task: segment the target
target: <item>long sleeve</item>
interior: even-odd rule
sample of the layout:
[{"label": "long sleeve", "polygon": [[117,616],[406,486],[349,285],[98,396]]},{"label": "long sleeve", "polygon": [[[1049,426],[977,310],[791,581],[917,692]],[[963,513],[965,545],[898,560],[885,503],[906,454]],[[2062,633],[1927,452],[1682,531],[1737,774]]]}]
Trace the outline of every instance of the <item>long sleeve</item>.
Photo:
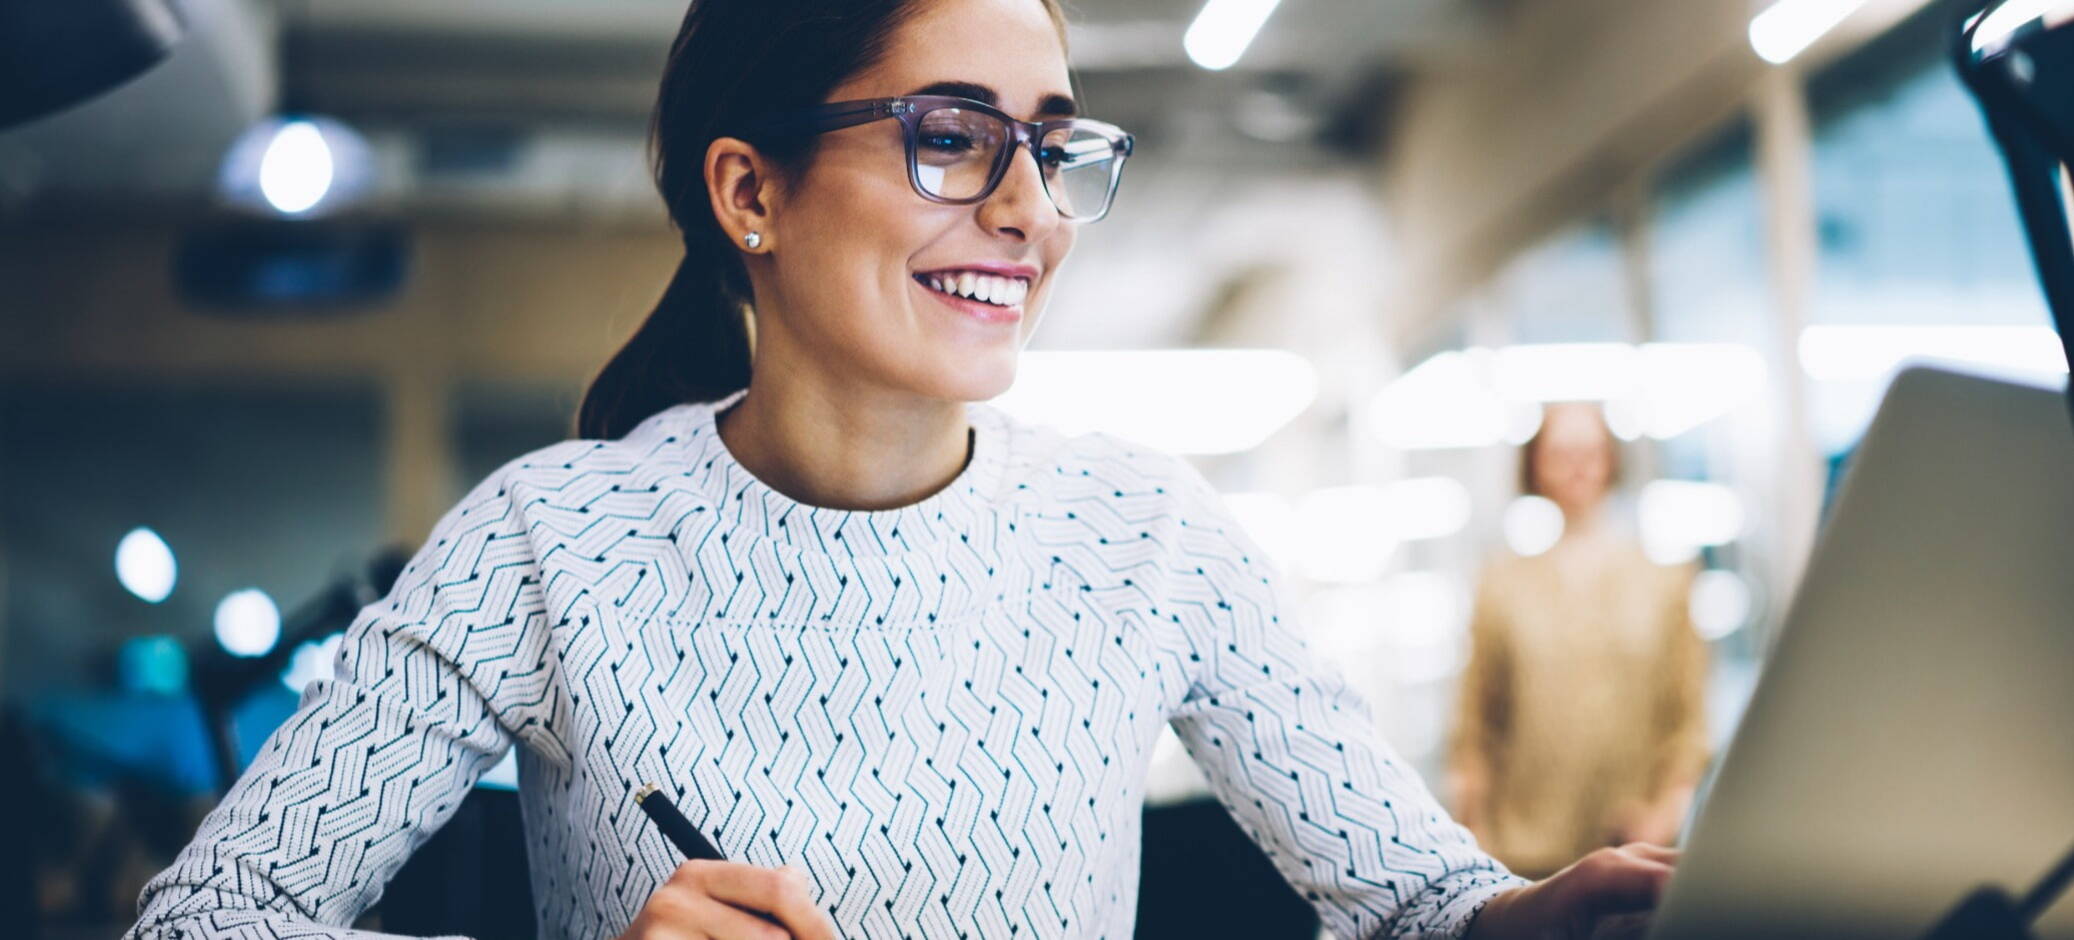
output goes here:
[{"label": "long sleeve", "polygon": [[386,597],[363,608],[347,628],[331,678],[310,682],[295,713],[271,734],[256,757],[170,867],[148,882],[139,900],[140,916],[125,940],[211,937],[368,937],[344,928],[379,898],[387,882],[413,851],[450,817],[479,776],[506,753],[514,739],[492,708],[479,674],[505,660],[476,634],[539,616],[538,570],[500,472],[478,485],[440,520]]},{"label": "long sleeve", "polygon": [[1690,596],[1696,572],[1688,565],[1672,572],[1665,595],[1662,622],[1666,631],[1662,677],[1659,687],[1658,721],[1662,744],[1651,778],[1651,793],[1661,794],[1666,788],[1695,786],[1710,756],[1705,717],[1705,693],[1708,663],[1708,648],[1695,629],[1690,616]]},{"label": "long sleeve", "polygon": [[1187,636],[1196,672],[1184,702],[1169,718],[1225,807],[1334,932],[1343,937],[1452,937],[1464,934],[1476,913],[1491,897],[1523,883],[1478,848],[1468,831],[1451,820],[1413,770],[1381,741],[1366,705],[1333,669],[1315,662],[1295,625],[1278,575],[1197,473],[1183,464],[1177,484],[1183,495],[1172,566],[1172,605]]}]

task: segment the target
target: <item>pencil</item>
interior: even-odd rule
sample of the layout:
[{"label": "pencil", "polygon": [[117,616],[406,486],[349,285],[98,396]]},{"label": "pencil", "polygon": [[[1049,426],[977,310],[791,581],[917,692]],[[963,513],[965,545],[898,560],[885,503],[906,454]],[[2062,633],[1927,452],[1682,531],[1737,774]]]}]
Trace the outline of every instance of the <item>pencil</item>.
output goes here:
[{"label": "pencil", "polygon": [[725,861],[725,857],[675,806],[652,782],[639,788],[634,797],[638,806],[651,818],[657,827],[689,860]]}]

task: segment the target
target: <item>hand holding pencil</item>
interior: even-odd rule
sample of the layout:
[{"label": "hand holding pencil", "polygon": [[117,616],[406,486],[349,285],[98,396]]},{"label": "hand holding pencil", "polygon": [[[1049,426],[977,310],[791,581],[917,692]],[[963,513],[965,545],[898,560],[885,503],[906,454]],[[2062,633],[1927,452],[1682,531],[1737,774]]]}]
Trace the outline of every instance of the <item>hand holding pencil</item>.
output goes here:
[{"label": "hand holding pencil", "polygon": [[651,895],[619,940],[837,940],[836,927],[826,912],[814,904],[805,872],[789,866],[775,869],[728,861],[652,784],[642,788],[635,799],[658,827],[688,858]]}]

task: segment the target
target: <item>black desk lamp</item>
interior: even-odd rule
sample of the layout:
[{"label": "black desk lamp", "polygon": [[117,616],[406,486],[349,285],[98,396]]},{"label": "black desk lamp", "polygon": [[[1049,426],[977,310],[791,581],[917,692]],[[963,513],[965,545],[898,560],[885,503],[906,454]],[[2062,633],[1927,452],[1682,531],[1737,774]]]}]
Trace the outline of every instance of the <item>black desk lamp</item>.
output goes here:
[{"label": "black desk lamp", "polygon": [[2074,363],[2074,234],[2070,234],[2068,171],[2074,163],[2074,0],[1955,0],[1958,19],[1952,53],[1957,72],[1982,108],[1988,126],[2005,159],[2041,285],[2069,360]]},{"label": "black desk lamp", "polygon": [[60,111],[136,77],[166,58],[185,31],[182,19],[168,0],[0,0],[0,130]]},{"label": "black desk lamp", "polygon": [[[1952,54],[1957,72],[1979,104],[2008,168],[2032,256],[2063,347],[2074,365],[2074,219],[2068,214],[2074,191],[2069,167],[2074,167],[2074,0],[1953,0],[1957,18]],[[2074,852],[2070,852],[2019,899],[1997,886],[1984,886],[1966,898],[1927,936],[1927,940],[2029,940],[2032,925],[2074,881]]]},{"label": "black desk lamp", "polygon": [[2074,881],[2074,852],[2070,852],[2052,871],[2047,874],[2020,899],[2013,897],[2000,887],[1983,886],[1967,897],[1926,936],[1924,940],[2032,940],[2031,926]]}]

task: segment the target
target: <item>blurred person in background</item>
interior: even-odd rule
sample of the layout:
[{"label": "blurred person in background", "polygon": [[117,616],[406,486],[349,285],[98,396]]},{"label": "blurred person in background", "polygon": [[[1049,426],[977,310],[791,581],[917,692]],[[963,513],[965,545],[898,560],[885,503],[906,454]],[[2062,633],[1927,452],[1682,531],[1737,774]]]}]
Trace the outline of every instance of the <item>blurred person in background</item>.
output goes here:
[{"label": "blurred person in background", "polygon": [[1664,566],[1648,558],[1636,537],[1607,517],[1606,504],[1619,474],[1619,447],[1596,404],[1566,403],[1549,406],[1541,429],[1521,452],[1521,489],[1549,500],[1562,510],[1563,534],[1548,551],[1525,557],[1507,552],[1488,565],[1479,583],[1472,617],[1470,658],[1462,681],[1449,772],[1455,815],[1508,867],[1527,876],[1547,875],[1592,849],[1634,841],[1673,843],[1708,755],[1703,706],[1708,651],[1691,625],[1688,607],[1693,565]]}]

